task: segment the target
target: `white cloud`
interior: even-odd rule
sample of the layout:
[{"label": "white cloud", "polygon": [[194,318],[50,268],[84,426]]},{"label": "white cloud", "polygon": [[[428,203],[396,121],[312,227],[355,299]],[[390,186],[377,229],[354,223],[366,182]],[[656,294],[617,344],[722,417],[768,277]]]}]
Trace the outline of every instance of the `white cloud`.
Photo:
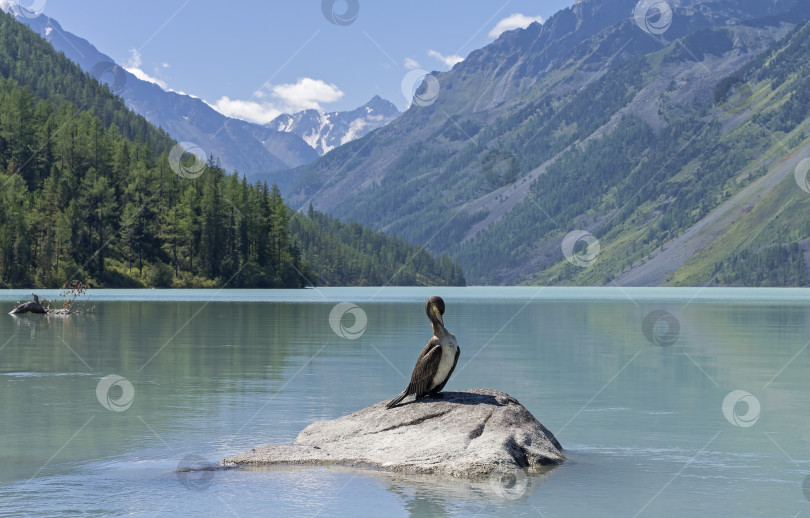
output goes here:
[{"label": "white cloud", "polygon": [[321,110],[320,103],[329,103],[334,102],[343,97],[344,93],[334,84],[329,84],[324,81],[305,77],[292,84],[283,84],[272,87],[271,91],[273,96],[284,102],[287,107],[297,111],[305,109],[314,109]]},{"label": "white cloud", "polygon": [[213,104],[208,104],[217,111],[226,116],[261,124],[266,124],[283,112],[274,107],[269,103],[258,102],[254,101],[232,100],[228,96],[223,96]]},{"label": "white cloud", "polygon": [[496,38],[506,31],[521,28],[525,28],[533,22],[543,23],[543,20],[541,16],[532,17],[519,13],[515,13],[505,18],[500,20],[488,34],[491,38]]},{"label": "white cloud", "polygon": [[334,102],[342,98],[344,94],[336,85],[320,80],[305,77],[299,79],[294,83],[275,85],[255,92],[252,98],[247,100],[231,99],[225,95],[214,103],[208,104],[224,115],[260,124],[266,124],[282,113],[292,113],[308,109],[323,111],[322,104]]},{"label": "white cloud", "polygon": [[429,50],[428,55],[437,59],[443,62],[446,66],[451,67],[455,65],[455,64],[464,60],[464,58],[460,56],[456,55],[451,55],[445,56],[438,52],[434,50]]},{"label": "white cloud", "polygon": [[406,58],[404,63],[404,67],[407,69],[416,69],[420,68],[420,64],[415,60],[411,58]]},{"label": "white cloud", "polygon": [[130,50],[130,56],[128,62],[123,68],[139,79],[156,84],[165,90],[169,90],[167,83],[157,77],[151,76],[141,69],[142,59],[138,50],[134,48]]}]

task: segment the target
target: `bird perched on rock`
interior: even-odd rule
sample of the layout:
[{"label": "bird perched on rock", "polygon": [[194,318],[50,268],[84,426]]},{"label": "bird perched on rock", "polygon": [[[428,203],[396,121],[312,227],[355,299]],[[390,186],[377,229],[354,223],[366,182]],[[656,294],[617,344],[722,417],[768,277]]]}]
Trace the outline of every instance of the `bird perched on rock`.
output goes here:
[{"label": "bird perched on rock", "polygon": [[386,405],[389,409],[394,407],[398,404],[409,394],[415,394],[417,400],[427,395],[435,395],[443,389],[456,366],[460,352],[455,336],[446,329],[443,322],[443,317],[445,306],[443,299],[437,296],[432,296],[426,301],[425,310],[433,329],[433,335],[417,359],[408,387]]}]

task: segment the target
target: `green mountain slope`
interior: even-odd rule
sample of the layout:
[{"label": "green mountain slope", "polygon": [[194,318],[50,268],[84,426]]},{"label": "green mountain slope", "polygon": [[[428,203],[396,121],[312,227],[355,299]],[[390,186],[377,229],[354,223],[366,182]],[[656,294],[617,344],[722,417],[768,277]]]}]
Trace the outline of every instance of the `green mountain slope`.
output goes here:
[{"label": "green mountain slope", "polygon": [[[402,241],[356,226],[332,221],[328,230],[318,227],[317,220],[295,213],[286,205],[277,186],[251,185],[234,174],[227,174],[212,156],[204,165],[188,153],[173,157],[174,142],[163,132],[127,110],[122,101],[11,16],[2,13],[0,23],[0,118],[0,284],[10,287],[36,286],[58,287],[75,278],[99,286],[160,286],[299,287],[314,283],[335,284],[465,284],[457,265],[446,258],[435,259]],[[356,234],[350,239],[340,239],[347,231]]]},{"label": "green mountain slope", "polygon": [[[805,23],[778,45],[725,81],[721,82],[716,93],[720,107],[735,106],[719,119],[743,119],[738,127],[722,139],[743,143],[756,153],[736,181],[751,184],[729,200],[668,247],[694,247],[694,252],[686,260],[675,261],[659,258],[660,252],[649,259],[647,264],[634,269],[639,272],[667,267],[669,271],[668,282],[675,285],[702,284],[789,286],[809,285],[808,264],[810,245],[810,225],[806,222],[810,209],[810,190],[807,186],[807,175],[810,168],[810,93],[810,23]],[[729,84],[744,96],[742,104],[730,94]]]},{"label": "green mountain slope", "polygon": [[[433,105],[415,105],[398,120],[300,170],[287,188],[293,205],[312,202],[317,208],[392,232],[459,260],[469,281],[477,283],[517,283],[602,284],[630,279],[628,272],[649,259],[767,172],[776,142],[782,142],[782,155],[800,144],[807,109],[801,81],[778,90],[799,57],[777,70],[755,65],[763,77],[749,76],[745,67],[769,49],[789,48],[804,28],[795,28],[810,16],[809,2],[678,2],[671,25],[663,35],[647,34],[630,15],[636,2],[586,0],[538,25],[508,33],[445,73],[436,74],[441,89]],[[565,238],[575,231],[590,233],[600,244],[598,259],[583,267],[565,259]],[[666,275],[647,277],[653,285],[666,282]],[[568,257],[579,253],[582,243],[574,243]]]}]

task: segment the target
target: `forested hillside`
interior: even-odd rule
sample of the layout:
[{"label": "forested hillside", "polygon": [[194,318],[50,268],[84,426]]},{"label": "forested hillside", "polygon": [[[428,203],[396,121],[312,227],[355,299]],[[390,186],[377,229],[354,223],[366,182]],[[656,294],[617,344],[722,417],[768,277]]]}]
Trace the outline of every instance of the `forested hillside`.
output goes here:
[{"label": "forested hillside", "polygon": [[[227,174],[213,156],[202,166],[190,153],[170,155],[175,144],[168,135],[126,109],[123,102],[12,17],[0,15],[0,219],[0,284],[11,287],[36,286],[57,287],[74,278],[96,286],[167,287],[215,286],[242,287],[300,287],[310,284],[464,284],[457,265],[444,258],[435,260],[406,243],[359,227],[333,221],[329,230],[321,230],[316,220],[289,210],[276,186],[252,185],[235,173]],[[340,235],[354,236],[344,243]]]},{"label": "forested hillside", "polygon": [[334,218],[316,211],[310,206],[307,214],[295,213],[290,222],[290,229],[300,242],[306,258],[314,271],[324,278],[324,283],[334,285],[439,285],[462,286],[466,283],[461,267],[446,255],[436,258],[422,247],[415,246],[381,232],[372,230],[357,223],[345,224]]}]

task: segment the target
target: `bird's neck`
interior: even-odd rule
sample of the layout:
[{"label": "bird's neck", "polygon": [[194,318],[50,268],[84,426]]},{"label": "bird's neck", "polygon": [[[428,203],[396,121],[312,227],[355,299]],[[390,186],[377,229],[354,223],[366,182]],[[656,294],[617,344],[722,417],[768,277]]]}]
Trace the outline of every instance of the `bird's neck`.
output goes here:
[{"label": "bird's neck", "polygon": [[449,333],[443,324],[435,321],[431,321],[434,335],[435,336],[440,339],[450,334]]}]

